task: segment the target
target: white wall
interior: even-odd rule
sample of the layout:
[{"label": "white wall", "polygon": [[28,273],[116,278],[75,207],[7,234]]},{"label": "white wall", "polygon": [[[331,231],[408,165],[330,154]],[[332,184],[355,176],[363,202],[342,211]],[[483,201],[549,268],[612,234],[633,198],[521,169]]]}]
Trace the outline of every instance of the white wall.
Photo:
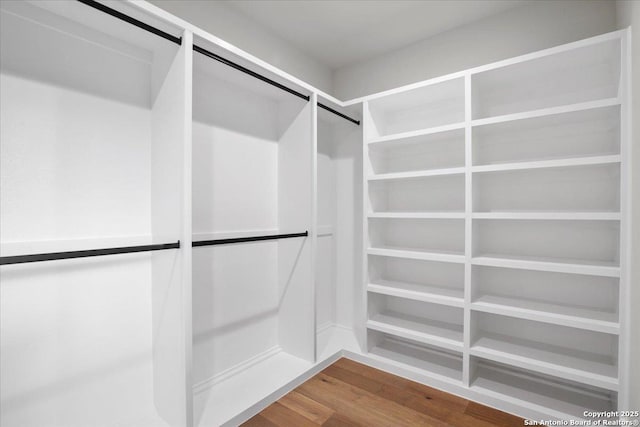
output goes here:
[{"label": "white wall", "polygon": [[189,22],[275,66],[308,83],[324,91],[332,92],[332,70],[276,35],[259,23],[221,1],[152,0],[148,0],[153,4]]},{"label": "white wall", "polygon": [[632,75],[637,79],[633,83],[632,102],[633,106],[632,127],[631,161],[632,167],[632,195],[631,199],[632,217],[635,222],[632,226],[631,279],[631,323],[634,327],[631,332],[631,375],[629,382],[631,387],[630,400],[630,409],[640,408],[640,366],[637,362],[640,358],[640,314],[636,308],[640,303],[640,184],[640,148],[637,137],[640,133],[640,82],[637,78],[640,67],[640,0],[622,1],[618,0],[616,4],[617,10],[617,22],[619,27],[623,28],[630,25],[634,28],[632,40]]},{"label": "white wall", "polygon": [[575,1],[569,0],[540,0],[452,30],[416,43],[382,56],[336,70],[333,83],[334,95],[341,99],[349,99],[473,67],[615,30],[616,18],[615,2],[604,0]]}]

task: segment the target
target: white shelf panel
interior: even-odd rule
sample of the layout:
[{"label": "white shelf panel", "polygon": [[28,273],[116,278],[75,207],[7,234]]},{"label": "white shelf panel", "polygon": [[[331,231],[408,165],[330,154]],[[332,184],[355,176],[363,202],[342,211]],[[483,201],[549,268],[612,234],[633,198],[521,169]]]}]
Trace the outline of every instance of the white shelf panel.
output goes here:
[{"label": "white shelf panel", "polygon": [[558,211],[556,212],[476,212],[472,213],[472,219],[501,219],[524,220],[602,220],[619,221],[622,215],[618,212],[564,212]]},{"label": "white shelf panel", "polygon": [[465,213],[452,211],[450,212],[445,211],[441,212],[437,212],[433,211],[434,212],[371,212],[368,214],[368,218],[385,219],[465,219]]},{"label": "white shelf panel", "polygon": [[486,165],[472,167],[471,171],[475,173],[492,172],[531,169],[553,168],[596,165],[617,163],[621,162],[621,155],[606,155],[604,156],[593,156],[574,158],[547,160],[524,162]]},{"label": "white shelf panel", "polygon": [[430,135],[463,129],[465,128],[465,122],[446,125],[412,131],[393,134],[374,138],[368,140],[368,144],[379,144],[393,142],[398,142],[402,140],[417,137]]},{"label": "white shelf panel", "polygon": [[479,339],[471,346],[470,353],[475,356],[549,375],[556,376],[570,380],[614,391],[618,391],[617,367],[604,361],[604,356],[589,353],[573,351],[558,347],[496,334],[487,334]]},{"label": "white shelf panel", "polygon": [[471,309],[478,311],[560,325],[613,334],[619,334],[619,324],[615,313],[564,305],[551,304],[543,302],[519,299],[490,295],[485,295],[472,302]]},{"label": "white shelf panel", "polygon": [[615,410],[612,400],[594,393],[586,393],[581,390],[569,388],[544,379],[531,376],[524,372],[513,372],[509,369],[485,366],[479,366],[476,372],[476,378],[472,383],[470,389],[486,396],[491,397],[520,406],[528,408],[555,418],[568,420],[573,419],[584,419],[584,411],[592,411]]},{"label": "white shelf panel", "polygon": [[429,375],[448,382],[454,381],[459,384],[462,380],[462,354],[458,357],[452,354],[448,354],[430,349],[392,339],[383,339],[383,341],[372,348],[369,352],[369,356],[374,356],[396,364],[406,365],[411,370],[420,372],[423,371],[428,372]]},{"label": "white shelf panel", "polygon": [[465,174],[465,167],[457,167],[455,168],[450,168],[426,170],[420,171],[404,172],[370,175],[368,178],[369,181],[375,181],[394,180],[403,179],[422,178],[436,176],[450,175]]},{"label": "white shelf panel", "polygon": [[565,260],[541,258],[533,259],[535,258],[512,258],[502,255],[486,255],[471,258],[471,263],[474,265],[511,268],[519,269],[577,274],[592,275],[610,277],[620,277],[620,267],[611,263],[605,263],[581,262],[580,260],[570,259]]},{"label": "white shelf panel", "polygon": [[458,263],[465,263],[465,257],[463,253],[445,252],[433,252],[421,251],[409,248],[393,247],[377,247],[375,248],[368,248],[367,253],[370,255],[374,255],[413,259],[431,261]]},{"label": "white shelf panel", "polygon": [[392,281],[381,279],[377,279],[368,284],[367,288],[368,292],[399,297],[409,299],[457,307],[462,307],[464,304],[464,294],[462,289],[447,288],[441,287],[420,285],[411,283]]},{"label": "white shelf panel", "polygon": [[494,124],[527,119],[547,116],[574,112],[612,106],[621,104],[621,100],[617,97],[593,101],[553,107],[498,116],[473,120],[471,123],[473,127]]},{"label": "white shelf panel", "polygon": [[411,316],[395,312],[384,312],[374,316],[367,321],[367,328],[403,338],[409,339],[434,346],[456,351],[462,351],[463,347],[463,340],[462,325],[448,323]]}]

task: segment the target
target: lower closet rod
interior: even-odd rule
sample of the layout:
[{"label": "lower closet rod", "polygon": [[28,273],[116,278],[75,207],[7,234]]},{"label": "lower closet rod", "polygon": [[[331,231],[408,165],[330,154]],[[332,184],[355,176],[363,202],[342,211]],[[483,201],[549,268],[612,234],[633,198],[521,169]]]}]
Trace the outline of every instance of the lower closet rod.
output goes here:
[{"label": "lower closet rod", "polygon": [[290,238],[300,237],[304,237],[308,236],[308,231],[300,233],[283,234],[273,235],[267,235],[246,237],[234,238],[220,239],[201,241],[196,241],[192,242],[192,247],[206,246],[239,243],[257,241],[272,240]]},{"label": "lower closet rod", "polygon": [[90,257],[108,255],[154,251],[159,250],[176,249],[180,249],[180,241],[175,243],[171,243],[147,245],[123,247],[98,249],[74,251],[47,253],[24,255],[0,257],[0,265],[15,264],[55,260]]}]

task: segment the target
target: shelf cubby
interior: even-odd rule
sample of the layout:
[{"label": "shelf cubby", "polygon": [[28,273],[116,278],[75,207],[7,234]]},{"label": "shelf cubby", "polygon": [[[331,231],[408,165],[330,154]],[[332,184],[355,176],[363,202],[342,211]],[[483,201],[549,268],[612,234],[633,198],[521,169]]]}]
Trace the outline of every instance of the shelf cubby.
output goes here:
[{"label": "shelf cubby", "polygon": [[463,316],[462,308],[451,307],[387,295],[379,294],[369,294],[369,317],[367,323],[367,328],[388,334],[451,350],[462,350],[463,342],[462,328]]},{"label": "shelf cubby", "polygon": [[465,165],[464,129],[413,137],[373,144],[369,144],[369,157],[374,175],[384,174],[420,171],[461,167]]},{"label": "shelf cubby", "polygon": [[615,278],[556,273],[489,267],[473,266],[472,275],[473,288],[471,306],[472,310],[485,312],[602,332],[619,334],[618,311],[619,280]]},{"label": "shelf cubby", "polygon": [[399,297],[440,304],[462,307],[464,302],[464,268],[463,264],[433,262],[390,257],[370,256],[368,265],[369,271],[369,282],[367,286],[368,292]]},{"label": "shelf cubby", "polygon": [[473,226],[474,256],[481,257],[488,254],[494,256],[507,255],[514,258],[529,259],[566,260],[575,260],[579,263],[590,264],[619,265],[619,242],[620,226],[618,221],[564,221],[508,220],[490,219],[488,220],[474,220]]},{"label": "shelf cubby", "polygon": [[594,387],[587,387],[582,384],[498,363],[480,358],[473,358],[472,362],[475,367],[470,389],[483,395],[520,406],[541,416],[567,420],[586,419],[585,412],[590,411],[602,412],[616,410],[617,393],[605,389]]},{"label": "shelf cubby", "polygon": [[615,155],[620,153],[620,105],[581,110],[573,112],[483,126],[473,127],[473,165],[493,165],[506,163],[529,162],[533,161]]},{"label": "shelf cubby", "polygon": [[506,115],[547,108],[617,97],[620,83],[621,46],[619,37],[592,43],[588,45],[477,73],[472,76],[473,104],[473,119],[479,119]]},{"label": "shelf cubby", "polygon": [[525,170],[516,170],[495,172],[475,173],[473,179],[473,192],[474,212],[514,211],[537,212],[620,212],[620,166],[617,162],[584,166],[572,166]]},{"label": "shelf cubby", "polygon": [[470,351],[472,355],[549,375],[556,376],[581,383],[617,391],[618,385],[617,351],[618,339],[616,335],[521,319],[486,313],[474,312],[471,317],[476,329],[472,335]]},{"label": "shelf cubby", "polygon": [[369,234],[371,247],[401,247],[430,252],[464,252],[464,221],[456,219],[385,219],[371,218],[369,222]]},{"label": "shelf cubby", "polygon": [[429,375],[442,380],[449,381],[462,382],[463,355],[459,352],[445,350],[431,346],[412,340],[405,339],[373,330],[368,330],[369,355],[378,358],[395,362],[404,365],[410,369],[429,372]]},{"label": "shelf cubby", "polygon": [[464,192],[465,178],[464,174],[457,174],[419,178],[403,179],[376,181],[370,181],[368,185],[369,199],[369,212],[405,212],[409,213],[428,212],[464,212]]},{"label": "shelf cubby", "polygon": [[411,90],[401,92],[369,101],[369,109],[372,120],[369,139],[374,141],[376,138],[459,123],[464,121],[464,79],[457,78]]}]

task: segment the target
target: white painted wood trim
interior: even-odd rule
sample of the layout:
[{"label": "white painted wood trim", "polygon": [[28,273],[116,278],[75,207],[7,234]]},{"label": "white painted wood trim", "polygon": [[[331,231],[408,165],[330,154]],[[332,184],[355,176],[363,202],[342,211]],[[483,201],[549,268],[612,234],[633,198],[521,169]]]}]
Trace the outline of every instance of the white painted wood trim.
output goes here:
[{"label": "white painted wood trim", "polygon": [[540,109],[491,117],[487,118],[477,119],[472,121],[472,126],[476,127],[496,124],[529,119],[570,113],[590,110],[620,105],[621,102],[619,98],[609,98],[581,103],[558,106]]},{"label": "white painted wood trim", "polygon": [[193,393],[198,394],[203,392],[219,383],[255,365],[283,351],[280,347],[276,345],[238,364],[208,378],[193,384]]},{"label": "white painted wood trim", "polygon": [[399,142],[411,138],[430,135],[458,130],[465,129],[465,122],[428,128],[419,130],[387,135],[370,139],[368,140],[368,144],[374,145],[385,142],[392,142],[396,141]]},{"label": "white painted wood trim", "polygon": [[620,268],[616,266],[599,265],[591,264],[578,264],[562,262],[545,261],[541,261],[526,259],[510,259],[497,257],[484,256],[474,257],[471,261],[473,265],[510,268],[565,273],[591,275],[609,277],[620,277]]}]

